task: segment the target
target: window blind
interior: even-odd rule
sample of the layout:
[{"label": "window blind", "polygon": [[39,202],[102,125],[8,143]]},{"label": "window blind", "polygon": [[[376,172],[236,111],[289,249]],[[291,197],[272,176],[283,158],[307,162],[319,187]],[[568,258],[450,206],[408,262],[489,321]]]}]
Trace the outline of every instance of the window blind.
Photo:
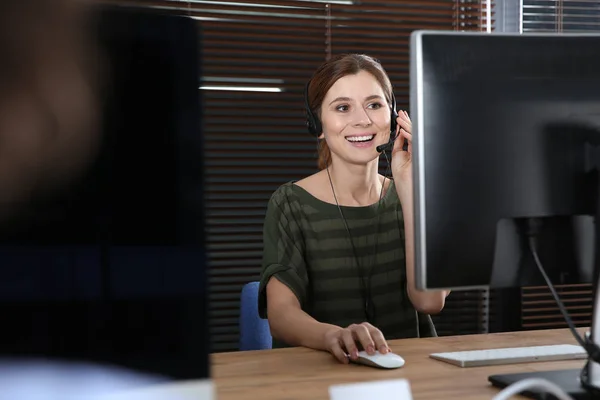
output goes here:
[{"label": "window blind", "polygon": [[[539,329],[568,328],[568,326],[555,300],[547,286],[536,287],[524,287],[521,292],[522,301],[521,316],[521,327],[526,330]],[[576,327],[587,327],[591,326],[593,302],[593,289],[591,285],[585,284],[572,284],[568,285],[554,285],[557,292]]]},{"label": "window blind", "polygon": [[[213,351],[237,350],[239,334],[238,324],[241,287],[247,282],[258,280],[261,266],[263,219],[269,197],[279,185],[317,172],[316,142],[305,129],[302,93],[305,84],[317,67],[331,55],[346,52],[363,52],[380,59],[392,79],[399,107],[408,111],[409,89],[409,34],[416,29],[467,30],[487,30],[493,27],[493,15],[486,13],[495,2],[484,0],[361,0],[333,0],[328,2],[312,0],[223,1],[205,0],[114,0],[105,2],[153,7],[176,14],[188,15],[198,20],[202,31],[203,76],[199,76],[199,87],[204,97],[204,126],[207,182],[206,195],[210,298],[210,328]],[[456,293],[450,296],[446,310],[435,319],[443,334],[480,331],[485,319],[485,292]]]},{"label": "window blind", "polygon": [[600,1],[594,0],[523,0],[521,13],[522,27],[522,32],[596,32],[600,31]]}]

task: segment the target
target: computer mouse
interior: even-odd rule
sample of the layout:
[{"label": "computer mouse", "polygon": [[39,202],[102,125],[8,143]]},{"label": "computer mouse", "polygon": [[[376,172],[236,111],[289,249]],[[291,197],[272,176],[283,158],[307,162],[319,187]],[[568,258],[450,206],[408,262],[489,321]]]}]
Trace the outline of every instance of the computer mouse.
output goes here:
[{"label": "computer mouse", "polygon": [[383,354],[376,352],[372,355],[370,355],[365,351],[358,351],[358,360],[350,360],[354,363],[374,367],[376,368],[391,369],[399,368],[405,365],[405,360],[400,356],[394,353],[390,352]]}]

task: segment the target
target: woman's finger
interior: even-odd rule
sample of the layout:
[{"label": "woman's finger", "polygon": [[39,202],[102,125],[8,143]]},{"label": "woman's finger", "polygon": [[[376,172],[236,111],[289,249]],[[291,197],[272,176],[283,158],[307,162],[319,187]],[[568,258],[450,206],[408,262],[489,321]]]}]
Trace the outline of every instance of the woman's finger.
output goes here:
[{"label": "woman's finger", "polygon": [[410,143],[412,140],[412,134],[407,131],[403,129],[400,129],[400,136],[406,138]]},{"label": "woman's finger", "polygon": [[341,340],[336,340],[331,344],[330,349],[330,353],[340,362],[344,364],[348,364],[349,362],[348,356],[346,354],[342,348],[340,341]]},{"label": "woman's finger", "polygon": [[372,328],[370,332],[370,335],[374,342],[377,349],[380,353],[385,354],[389,351],[389,348],[387,343],[384,337],[382,332],[378,329],[376,328]]},{"label": "woman's finger", "polygon": [[358,325],[353,325],[352,329],[355,339],[360,343],[362,347],[368,354],[373,355],[375,352],[375,343],[371,337],[369,329],[363,324]]},{"label": "woman's finger", "polygon": [[412,128],[412,126],[411,122],[401,118],[402,117],[398,117],[397,121],[400,128],[410,132]]},{"label": "woman's finger", "polygon": [[358,358],[358,351],[353,334],[349,329],[344,329],[346,330],[342,331],[341,340],[345,348],[347,353],[353,361]]}]

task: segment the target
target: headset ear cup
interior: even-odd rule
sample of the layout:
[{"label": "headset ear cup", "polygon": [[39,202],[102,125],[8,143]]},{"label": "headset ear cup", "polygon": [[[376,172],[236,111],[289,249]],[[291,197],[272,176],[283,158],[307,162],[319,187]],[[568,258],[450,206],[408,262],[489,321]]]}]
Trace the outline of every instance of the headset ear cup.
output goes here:
[{"label": "headset ear cup", "polygon": [[306,125],[308,130],[311,135],[315,135],[314,130],[315,132],[315,127],[313,118],[312,117],[309,113],[307,113],[306,120]]},{"label": "headset ear cup", "polygon": [[314,136],[318,137],[319,136],[322,134],[323,130],[320,120],[315,115],[314,130]]},{"label": "headset ear cup", "polygon": [[394,141],[397,132],[396,132],[398,124],[397,122],[398,114],[394,106],[391,110],[391,114],[390,133],[390,139]]},{"label": "headset ear cup", "polygon": [[397,121],[398,115],[399,117],[397,110],[397,105],[394,93],[392,91],[391,96],[391,113],[390,134],[390,141],[395,140],[396,138],[396,132],[398,124]]},{"label": "headset ear cup", "polygon": [[307,128],[310,134],[316,137],[320,135],[322,131],[320,123],[315,117],[312,113],[307,113],[307,120],[306,122]]},{"label": "headset ear cup", "polygon": [[306,117],[306,122],[307,128],[310,134],[317,137],[322,133],[322,129],[321,124],[317,117],[310,108],[308,101],[308,90],[310,81],[305,85],[304,96],[304,101]]}]

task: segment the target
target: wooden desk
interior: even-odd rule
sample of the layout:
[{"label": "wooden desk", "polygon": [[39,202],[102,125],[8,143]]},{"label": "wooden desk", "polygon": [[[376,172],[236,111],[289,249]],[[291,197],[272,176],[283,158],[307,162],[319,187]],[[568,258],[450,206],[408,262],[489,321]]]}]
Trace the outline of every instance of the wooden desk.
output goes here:
[{"label": "wooden desk", "polygon": [[302,348],[212,354],[212,375],[217,388],[218,400],[266,400],[329,399],[328,388],[334,384],[402,378],[409,379],[414,399],[462,399],[467,400],[490,399],[499,391],[488,383],[487,377],[493,374],[576,368],[583,368],[584,360],[544,362],[485,367],[462,368],[428,358],[429,353],[494,348],[557,344],[577,344],[569,330],[555,330],[476,335],[390,341],[391,349],[406,360],[405,367],[394,370],[381,370],[353,364],[347,365],[340,364],[328,353]]}]

